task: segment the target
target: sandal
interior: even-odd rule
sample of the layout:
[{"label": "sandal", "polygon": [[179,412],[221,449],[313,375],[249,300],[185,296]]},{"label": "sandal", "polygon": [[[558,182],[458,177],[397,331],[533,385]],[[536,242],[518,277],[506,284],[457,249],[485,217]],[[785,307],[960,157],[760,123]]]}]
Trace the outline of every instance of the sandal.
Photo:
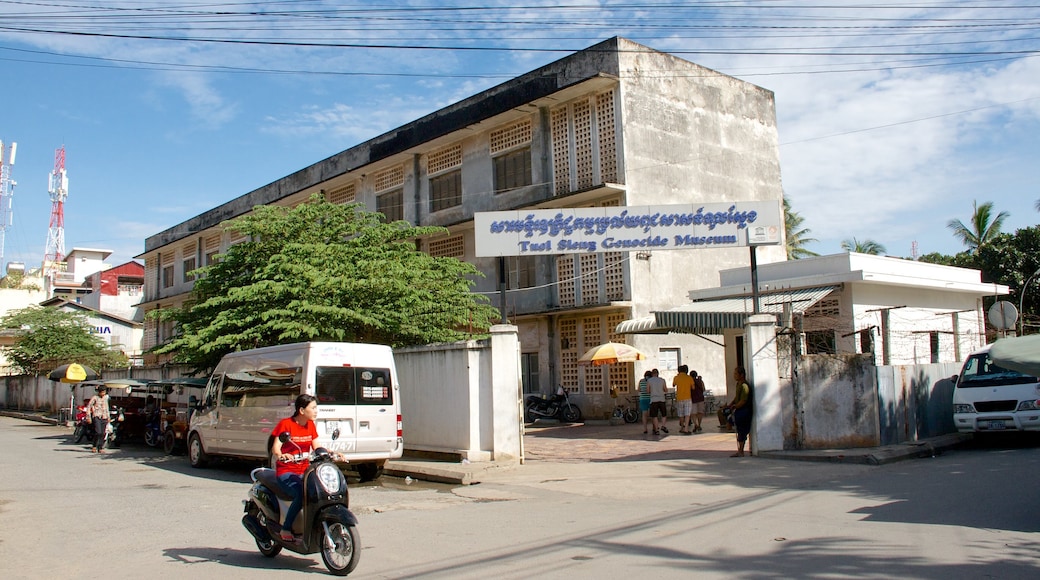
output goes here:
[{"label": "sandal", "polygon": [[285,542],[292,542],[295,538],[292,532],[288,530],[282,530],[280,533],[280,539]]},{"label": "sandal", "polygon": [[743,457],[745,453],[741,452],[737,452],[729,456],[732,457]]}]

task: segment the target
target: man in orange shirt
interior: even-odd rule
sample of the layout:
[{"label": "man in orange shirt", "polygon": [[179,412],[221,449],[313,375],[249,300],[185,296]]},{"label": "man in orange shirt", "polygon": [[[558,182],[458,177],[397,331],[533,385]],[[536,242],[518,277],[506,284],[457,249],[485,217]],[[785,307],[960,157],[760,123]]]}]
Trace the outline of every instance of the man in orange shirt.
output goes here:
[{"label": "man in orange shirt", "polygon": [[688,373],[688,365],[683,365],[679,366],[678,373],[673,379],[672,385],[676,390],[676,412],[679,417],[680,428],[679,432],[683,434],[692,434],[690,428],[690,418],[692,410],[692,402],[691,395],[694,384],[694,380]]}]

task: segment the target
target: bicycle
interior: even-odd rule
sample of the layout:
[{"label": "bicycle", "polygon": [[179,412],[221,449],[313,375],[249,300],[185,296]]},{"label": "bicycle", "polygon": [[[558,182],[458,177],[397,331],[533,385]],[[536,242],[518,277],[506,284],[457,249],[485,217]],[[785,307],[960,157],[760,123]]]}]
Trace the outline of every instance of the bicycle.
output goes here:
[{"label": "bicycle", "polygon": [[630,405],[623,405],[619,404],[615,406],[613,413],[613,417],[623,419],[625,423],[634,423],[638,421],[640,417],[640,413],[637,407],[633,408],[630,404],[637,404],[637,398],[630,396],[626,398],[629,404]]}]

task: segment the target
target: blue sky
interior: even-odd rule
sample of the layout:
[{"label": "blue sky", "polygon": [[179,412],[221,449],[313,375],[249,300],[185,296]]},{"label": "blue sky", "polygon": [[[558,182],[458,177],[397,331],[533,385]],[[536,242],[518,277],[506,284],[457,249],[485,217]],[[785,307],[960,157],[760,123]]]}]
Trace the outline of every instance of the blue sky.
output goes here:
[{"label": "blue sky", "polygon": [[839,252],[842,239],[879,241],[891,255],[909,257],[916,240],[919,254],[962,250],[945,225],[952,219],[969,220],[973,201],[994,201],[997,210],[1010,212],[1004,231],[1039,223],[1040,185],[1040,4],[1021,2],[929,2],[896,0],[875,4],[835,0],[817,4],[792,1],[709,2],[459,2],[451,0],[360,2],[226,2],[43,0],[30,3],[0,1],[0,140],[19,143],[14,178],[13,225],[6,230],[4,259],[38,267],[45,251],[51,207],[47,186],[56,148],[65,145],[70,188],[65,208],[65,247],[110,248],[113,266],[143,252],[144,238],[418,117],[611,36],[622,36],[775,91],[784,189],[817,241],[809,249],[824,254]]}]

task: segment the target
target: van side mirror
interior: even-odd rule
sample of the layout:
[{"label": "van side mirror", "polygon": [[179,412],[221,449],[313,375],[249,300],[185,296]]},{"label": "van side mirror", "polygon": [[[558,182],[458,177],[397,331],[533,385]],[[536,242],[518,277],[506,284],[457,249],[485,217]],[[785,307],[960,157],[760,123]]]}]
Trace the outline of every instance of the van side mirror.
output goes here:
[{"label": "van side mirror", "polygon": [[197,407],[199,403],[198,397],[194,395],[190,395],[188,401],[189,402],[189,406],[193,407]]},{"label": "van side mirror", "polygon": [[951,378],[952,382],[956,385],[958,381],[959,377],[959,375],[958,374],[954,374]]}]

